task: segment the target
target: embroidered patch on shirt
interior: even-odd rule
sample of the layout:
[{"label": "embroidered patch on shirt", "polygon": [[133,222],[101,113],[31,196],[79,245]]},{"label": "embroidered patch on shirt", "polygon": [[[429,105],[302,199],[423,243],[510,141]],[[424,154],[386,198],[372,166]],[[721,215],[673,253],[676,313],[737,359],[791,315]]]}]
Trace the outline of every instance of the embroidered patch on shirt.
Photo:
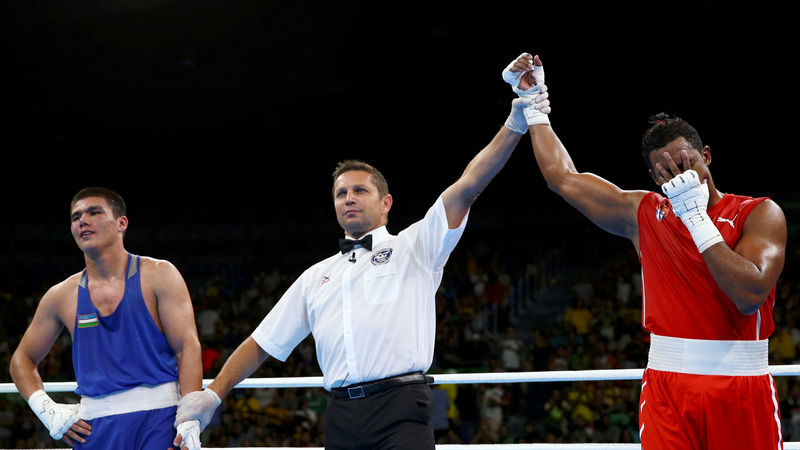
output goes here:
[{"label": "embroidered patch on shirt", "polygon": [[372,256],[371,261],[373,265],[380,265],[388,263],[390,259],[393,249],[389,248],[379,250]]},{"label": "embroidered patch on shirt", "polygon": [[657,207],[656,213],[656,217],[659,222],[670,212],[671,208],[671,204],[667,198],[664,198]]},{"label": "embroidered patch on shirt", "polygon": [[323,275],[320,285],[322,285],[330,281],[330,275]]},{"label": "embroidered patch on shirt", "polygon": [[95,327],[99,325],[98,319],[96,313],[91,313],[93,314],[78,315],[78,327],[81,328]]}]

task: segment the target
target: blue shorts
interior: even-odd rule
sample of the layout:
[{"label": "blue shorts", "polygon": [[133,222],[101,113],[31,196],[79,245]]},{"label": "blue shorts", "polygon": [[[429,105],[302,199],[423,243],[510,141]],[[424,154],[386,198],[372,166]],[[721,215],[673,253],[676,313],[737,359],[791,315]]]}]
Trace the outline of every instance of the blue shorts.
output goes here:
[{"label": "blue shorts", "polygon": [[171,448],[177,430],[173,427],[177,406],[167,408],[114,415],[94,419],[86,421],[92,426],[92,434],[86,437],[86,444],[81,444],[75,440],[74,449],[96,450],[103,449],[112,449],[116,450],[122,448],[134,450],[165,450]]}]

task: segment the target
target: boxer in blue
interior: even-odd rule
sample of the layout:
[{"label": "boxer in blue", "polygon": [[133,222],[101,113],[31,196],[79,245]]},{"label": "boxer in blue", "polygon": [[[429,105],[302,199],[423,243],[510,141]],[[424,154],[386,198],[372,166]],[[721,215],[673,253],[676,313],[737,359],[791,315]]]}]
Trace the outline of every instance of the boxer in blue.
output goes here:
[{"label": "boxer in blue", "polygon": [[[164,450],[171,445],[177,433],[174,425],[176,406],[181,396],[201,388],[202,380],[201,352],[189,292],[179,271],[170,262],[129,254],[124,247],[123,238],[128,225],[124,201],[118,194],[105,188],[86,188],[75,194],[70,207],[71,232],[79,248],[83,251],[86,268],[49,289],[41,299],[33,319],[13,355],[10,368],[15,384],[54,439],[60,439],[75,448],[88,449],[123,448]],[[72,337],[73,362],[81,403],[73,405],[56,403],[45,393],[37,367],[65,326]],[[199,429],[195,421],[178,424],[185,448],[199,448]]]}]

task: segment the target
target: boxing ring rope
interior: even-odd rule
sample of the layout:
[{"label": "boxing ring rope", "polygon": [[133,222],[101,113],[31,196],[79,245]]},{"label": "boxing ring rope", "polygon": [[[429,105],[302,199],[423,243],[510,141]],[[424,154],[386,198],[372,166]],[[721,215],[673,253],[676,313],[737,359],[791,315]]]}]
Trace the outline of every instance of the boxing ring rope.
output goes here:
[{"label": "boxing ring rope", "polygon": [[[593,443],[584,443],[582,444],[436,444],[436,450],[550,450],[641,450],[640,444],[615,444]],[[231,447],[221,448],[203,447],[204,450],[297,450],[297,447]],[[788,442],[784,444],[784,450],[800,450],[800,442]],[[324,447],[302,447],[308,450],[324,450]],[[36,449],[19,449],[22,450],[38,450]],[[58,449],[43,449],[46,450],[60,450]]]},{"label": "boxing ring rope", "polygon": [[[605,370],[555,371],[525,372],[468,373],[454,374],[431,374],[434,378],[434,384],[489,384],[537,382],[606,381],[633,380],[641,380],[644,369],[611,369]],[[535,444],[436,444],[437,450],[587,450],[641,450],[640,444],[587,443],[556,444],[539,443]],[[249,378],[236,385],[235,388],[323,388],[322,376],[305,377]],[[768,367],[772,376],[800,376],[800,365],[773,365]],[[44,390],[50,392],[73,392],[77,387],[77,382],[44,382]],[[251,447],[205,448],[211,450],[297,450],[291,447]],[[0,383],[0,394],[17,393],[16,386],[12,383]],[[800,450],[800,442],[784,442],[784,450]],[[203,379],[203,388],[211,383],[213,379]],[[311,447],[312,450],[325,450],[321,447]]]},{"label": "boxing ring rope", "polygon": [[[436,444],[436,450],[641,450],[641,444],[619,444],[597,443],[583,443],[581,444]],[[204,450],[297,450],[297,447],[247,447],[209,448],[203,447]],[[790,443],[784,443],[784,450],[796,450],[800,449],[800,442],[794,442]],[[324,450],[324,447],[303,447],[309,450]]]},{"label": "boxing ring rope", "polygon": [[[539,382],[601,381],[641,380],[644,369],[609,369],[607,370],[550,371],[528,372],[498,372],[490,373],[428,374],[434,377],[434,384],[485,384]],[[248,378],[236,385],[235,388],[323,388],[322,376],[305,377]],[[774,376],[800,376],[800,364],[796,365],[773,365],[769,366],[770,373]],[[77,382],[44,382],[44,390],[48,392],[73,392],[77,387]],[[13,393],[17,392],[16,386],[12,383],[0,383],[0,394]],[[203,388],[211,383],[214,379],[203,379]]]}]

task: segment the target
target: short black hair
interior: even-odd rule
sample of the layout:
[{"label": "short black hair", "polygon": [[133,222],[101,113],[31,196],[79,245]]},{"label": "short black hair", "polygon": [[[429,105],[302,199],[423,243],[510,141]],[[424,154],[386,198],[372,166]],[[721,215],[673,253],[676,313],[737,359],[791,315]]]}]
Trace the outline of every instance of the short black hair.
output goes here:
[{"label": "short black hair", "polygon": [[82,189],[75,194],[70,203],[70,210],[76,202],[82,199],[90,197],[100,197],[106,200],[115,218],[118,218],[126,215],[126,205],[121,195],[105,187],[88,187]]},{"label": "short black hair", "polygon": [[652,151],[662,148],[676,139],[683,137],[693,148],[699,152],[703,150],[703,144],[697,130],[686,121],[678,117],[673,117],[663,112],[649,117],[649,127],[644,134],[641,146],[642,156],[646,163],[651,169],[649,156]]}]

